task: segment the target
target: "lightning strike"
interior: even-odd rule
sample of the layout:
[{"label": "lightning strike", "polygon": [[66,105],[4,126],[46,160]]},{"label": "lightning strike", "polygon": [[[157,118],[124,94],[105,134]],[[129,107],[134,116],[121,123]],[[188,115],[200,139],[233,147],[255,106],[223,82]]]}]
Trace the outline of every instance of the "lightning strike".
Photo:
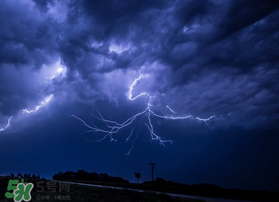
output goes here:
[{"label": "lightning strike", "polygon": [[212,116],[206,119],[201,118],[197,117],[196,118],[197,120],[202,121],[204,122],[206,126],[210,128],[211,127],[208,123],[208,121],[209,121],[216,116]]},{"label": "lightning strike", "polygon": [[[132,84],[129,87],[128,93],[127,95],[129,100],[133,101],[142,96],[146,96],[148,100],[146,108],[127,119],[121,123],[113,120],[109,120],[104,118],[99,110],[95,108],[96,114],[92,114],[95,118],[105,124],[102,128],[94,125],[89,124],[85,121],[79,117],[75,115],[70,116],[80,121],[87,129],[84,133],[90,133],[95,132],[104,134],[102,138],[95,140],[99,142],[109,137],[111,141],[118,141],[114,137],[120,130],[125,128],[129,126],[137,119],[141,118],[146,120],[145,125],[149,132],[151,141],[157,141],[161,146],[165,146],[166,143],[172,143],[172,140],[161,137],[155,133],[154,128],[152,121],[152,117],[156,117],[161,119],[170,120],[178,120],[193,119],[204,122],[206,126],[210,127],[209,126],[208,121],[215,117],[213,116],[205,119],[197,117],[191,115],[183,116],[172,116],[162,115],[155,113],[152,109],[151,98],[155,96],[150,96],[148,92],[143,92],[133,97],[133,92],[134,88],[145,75],[140,74],[140,76],[134,80]],[[140,130],[136,134],[134,140],[132,141],[132,145],[126,155],[129,155],[134,147],[134,143],[137,138],[138,134]],[[127,143],[134,134],[133,133],[134,129],[133,128],[126,140]],[[168,106],[166,106],[173,114],[177,113]]]},{"label": "lightning strike", "polygon": [[31,114],[29,113],[34,113],[40,109],[41,107],[45,105],[52,99],[53,95],[52,93],[50,96],[46,97],[44,101],[42,101],[40,105],[37,106],[32,110],[23,109],[23,112],[26,113]]},{"label": "lightning strike", "polygon": [[[46,77],[48,81],[54,79],[54,78],[61,79],[65,76],[68,68],[61,63],[61,58],[59,58],[59,60],[49,67],[50,66],[43,65],[41,71],[43,74],[45,79]],[[52,94],[48,96],[39,104],[32,109],[21,109],[22,113],[18,114],[19,115],[14,115],[14,117],[25,114],[31,114],[35,113],[39,110],[45,105],[50,102],[50,101],[53,97],[53,94]],[[8,119],[8,123],[5,127],[1,128],[0,127],[0,132],[6,130],[10,125],[11,120],[12,116]]]},{"label": "lightning strike", "polygon": [[[23,109],[22,111],[25,113],[29,114],[37,112],[39,109],[45,105],[52,99],[53,95],[52,93],[51,95],[47,96],[41,103],[41,104],[37,106],[32,110]],[[8,129],[10,127],[11,123],[12,115],[8,120],[8,122],[6,126],[2,128],[0,128],[0,132],[4,131]]]},{"label": "lightning strike", "polygon": [[[134,144],[138,137],[139,131],[140,133],[141,127],[137,132],[134,139],[133,139],[131,147],[127,153],[126,154],[126,155],[130,155],[130,154],[134,147]],[[134,129],[133,129],[130,134],[128,138],[126,138],[126,143],[128,141],[131,136],[132,138],[133,132]]]},{"label": "lightning strike", "polygon": [[3,131],[7,130],[10,125],[12,117],[12,115],[8,120],[8,122],[6,126],[2,128],[0,128],[0,132]]},{"label": "lightning strike", "polygon": [[140,74],[140,76],[136,79],[134,81],[130,87],[129,88],[128,97],[130,100],[134,100],[144,95],[148,96],[149,98],[149,94],[145,92],[141,93],[133,98],[132,96],[132,92],[134,87],[138,82],[138,81],[142,79],[144,75]]}]

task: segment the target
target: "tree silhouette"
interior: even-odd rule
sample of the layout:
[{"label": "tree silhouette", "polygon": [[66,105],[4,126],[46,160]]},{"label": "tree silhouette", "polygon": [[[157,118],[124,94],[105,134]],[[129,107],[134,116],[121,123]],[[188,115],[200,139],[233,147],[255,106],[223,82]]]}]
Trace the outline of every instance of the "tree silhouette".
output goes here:
[{"label": "tree silhouette", "polygon": [[17,177],[19,178],[23,178],[22,174],[20,173],[18,173]]},{"label": "tree silhouette", "polygon": [[109,174],[103,173],[98,174],[95,172],[88,172],[84,170],[79,170],[78,168],[77,172],[70,171],[66,171],[65,173],[60,172],[57,174],[53,175],[53,179],[58,180],[74,180],[85,181],[89,180],[93,182],[94,181],[102,181],[117,182],[121,182],[128,183],[128,181],[120,177],[114,177],[107,175]]}]

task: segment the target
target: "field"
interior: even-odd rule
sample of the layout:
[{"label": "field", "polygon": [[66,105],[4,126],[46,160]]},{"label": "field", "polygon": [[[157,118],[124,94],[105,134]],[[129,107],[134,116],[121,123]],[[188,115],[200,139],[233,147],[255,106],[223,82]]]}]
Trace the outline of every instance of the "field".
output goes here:
[{"label": "field", "polygon": [[[39,187],[37,182],[33,180],[34,187],[31,193],[32,198],[31,201],[46,202],[59,202],[64,201],[87,202],[148,202],[203,202],[203,200],[197,200],[175,197],[171,197],[165,194],[158,194],[150,192],[139,192],[127,190],[123,189],[123,190],[118,189],[106,188],[90,187],[78,185],[70,184],[69,186],[69,190],[64,190],[58,191],[58,187],[54,192],[46,187],[48,181],[39,181],[44,188]],[[3,182],[0,191],[0,202],[10,202],[14,199],[7,199],[4,195],[7,190],[6,185],[8,181],[5,179],[0,180]],[[44,190],[41,192],[37,191],[39,190]]]}]

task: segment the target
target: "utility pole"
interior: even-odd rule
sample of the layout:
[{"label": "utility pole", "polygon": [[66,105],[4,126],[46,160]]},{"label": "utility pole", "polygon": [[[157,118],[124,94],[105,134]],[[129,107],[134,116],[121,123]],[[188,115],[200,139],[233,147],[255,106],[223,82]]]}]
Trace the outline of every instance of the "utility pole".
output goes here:
[{"label": "utility pole", "polygon": [[154,165],[158,165],[154,163],[148,163],[151,165],[152,177],[152,181],[154,181]]},{"label": "utility pole", "polygon": [[141,177],[141,173],[135,173],[135,176],[137,180],[137,185],[139,182],[139,178]]}]

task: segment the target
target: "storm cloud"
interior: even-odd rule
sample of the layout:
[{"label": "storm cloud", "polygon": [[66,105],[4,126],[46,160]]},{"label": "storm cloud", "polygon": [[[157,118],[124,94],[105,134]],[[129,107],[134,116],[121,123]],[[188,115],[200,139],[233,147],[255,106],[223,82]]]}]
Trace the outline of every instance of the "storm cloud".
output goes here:
[{"label": "storm cloud", "polygon": [[[11,128],[5,132],[15,136],[24,128],[24,133],[41,128],[64,128],[68,126],[55,124],[52,120],[62,119],[69,120],[68,115],[77,113],[89,121],[88,115],[93,111],[92,106],[98,106],[104,115],[122,121],[126,120],[129,116],[142,110],[147,104],[147,100],[143,98],[137,101],[129,101],[128,96],[129,88],[135,79],[142,74],[146,76],[134,86],[134,94],[145,92],[152,96],[152,108],[160,115],[171,114],[166,106],[170,107],[177,115],[207,118],[214,115],[207,133],[218,134],[225,130],[231,135],[235,130],[244,131],[269,131],[273,134],[277,133],[279,120],[279,68],[279,28],[278,24],[279,14],[279,4],[275,1],[250,0],[238,1],[203,0],[199,1],[162,0],[134,1],[111,0],[106,2],[99,0],[69,0],[65,1],[51,0],[44,1],[36,0],[7,1],[0,0],[0,17],[2,21],[0,26],[0,124],[4,127],[9,117],[13,116]],[[204,123],[197,125],[186,120],[177,127],[162,120],[155,120],[156,129],[165,137],[176,140],[176,136],[168,135],[174,133],[192,134],[197,126],[205,129]],[[35,109],[48,95],[53,95],[52,99],[35,114],[23,114],[23,109]],[[159,129],[162,124],[166,129],[166,134]],[[244,135],[237,136],[240,140]],[[125,137],[130,133],[125,131]]]}]

